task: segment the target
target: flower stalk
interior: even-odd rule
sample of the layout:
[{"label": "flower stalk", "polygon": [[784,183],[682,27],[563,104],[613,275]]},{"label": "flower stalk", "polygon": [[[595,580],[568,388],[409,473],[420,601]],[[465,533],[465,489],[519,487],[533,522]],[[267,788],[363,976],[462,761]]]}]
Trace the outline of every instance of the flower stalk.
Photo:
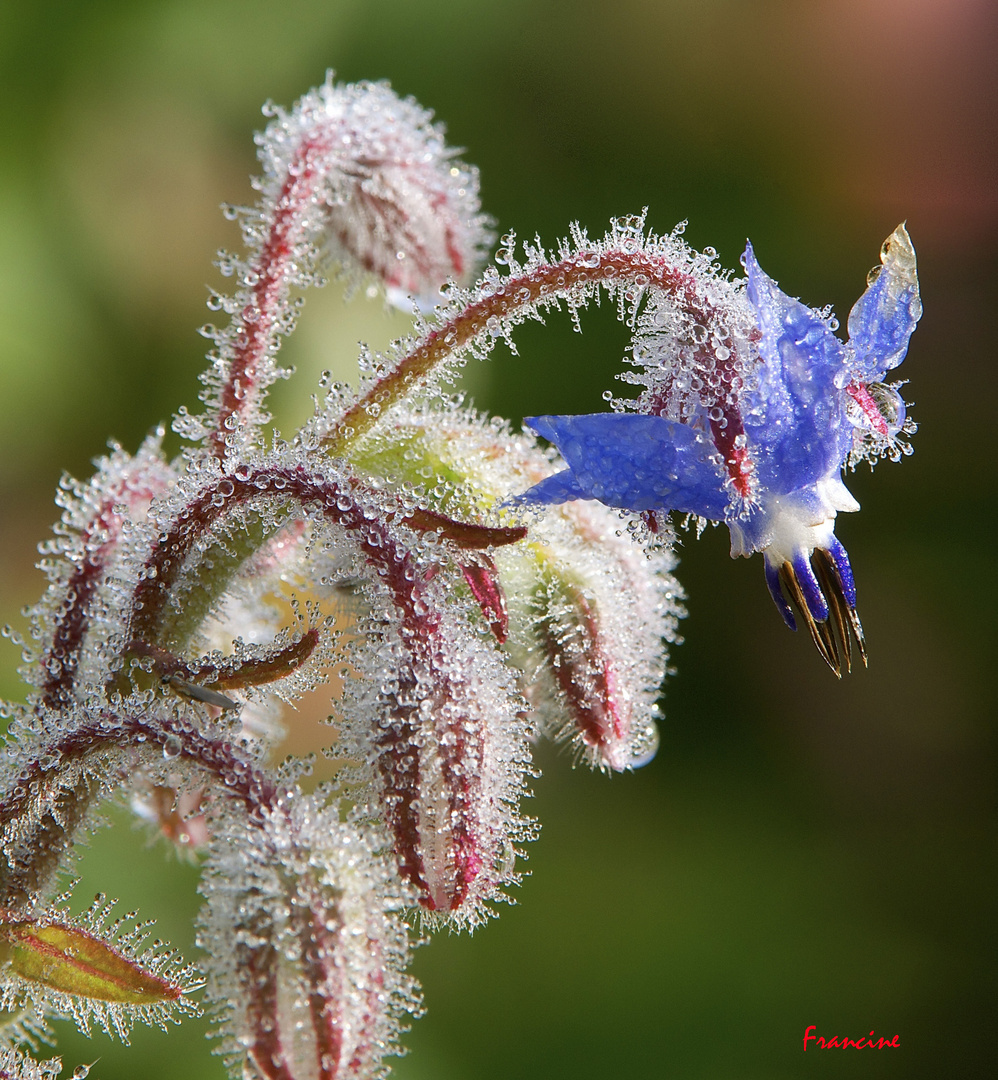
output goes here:
[{"label": "flower stalk", "polygon": [[[738,282],[680,239],[648,232],[643,216],[617,219],[598,241],[576,226],[554,254],[507,236],[494,265],[472,280],[491,240],[474,169],[459,162],[429,113],[380,84],[337,85],[330,79],[287,112],[275,108],[260,141],[259,205],[227,211],[241,226],[247,255],[220,257],[237,290],[208,302],[231,317],[226,329],[203,328],[212,343],[199,416],[180,409],[173,425],[190,446],[169,462],[158,431],[132,456],[115,447],[89,484],[63,484],[63,518],[44,551],[49,590],[32,612],[32,645],[25,650],[28,706],[2,706],[11,723],[0,767],[0,1006],[16,1017],[0,1035],[0,1076],[46,1078],[55,1066],[22,1056],[54,1017],[102,1027],[125,1040],[134,1021],[162,1024],[198,1009],[189,996],[203,986],[230,1074],[274,1080],[384,1077],[408,1017],[421,1012],[420,989],[406,970],[421,928],[473,929],[485,923],[520,877],[518,862],[538,827],[520,808],[536,775],[530,749],[540,735],[564,741],[592,767],[622,772],[648,763],[657,748],[658,701],[684,598],[675,577],[673,512],[729,526],[733,555],[763,554],[768,589],[788,625],[801,621],[836,675],[867,656],[849,558],[833,531],[837,512],[858,510],[841,477],[857,461],[906,455],[913,425],[888,371],[900,364],[921,309],[911,239],[900,225],[839,340],[831,317],[783,294],[747,248]],[[468,357],[482,357],[526,320],[566,306],[572,315],[608,296],[632,337],[628,381],[640,389],[605,414],[527,418],[534,435],[481,415],[445,393],[446,381]],[[162,945],[145,948],[145,926],[110,925],[103,897],[83,916],[70,916],[57,889],[101,803],[119,796],[201,865],[203,978]],[[418,312],[415,332],[380,357],[362,356],[359,390],[324,381],[314,417],[287,442],[267,438],[266,390],[283,372],[276,357],[297,316],[292,292],[320,282],[328,265],[384,288],[387,299]],[[335,682],[325,753],[337,763],[334,779],[310,785],[311,758],[274,763],[289,702]]]}]

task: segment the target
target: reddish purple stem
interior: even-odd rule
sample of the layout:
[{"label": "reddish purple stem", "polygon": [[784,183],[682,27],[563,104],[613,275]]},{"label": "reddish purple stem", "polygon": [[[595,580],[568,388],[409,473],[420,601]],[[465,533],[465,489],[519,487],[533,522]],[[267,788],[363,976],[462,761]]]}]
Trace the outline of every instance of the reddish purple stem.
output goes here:
[{"label": "reddish purple stem", "polygon": [[[162,486],[129,487],[129,478],[125,478],[114,491],[105,497],[94,517],[81,534],[79,540],[83,555],[70,577],[66,591],[70,602],[56,623],[51,644],[42,660],[41,667],[47,674],[42,687],[43,703],[47,708],[60,709],[71,705],[81,647],[89,626],[92,598],[104,578],[110,558],[118,544],[124,519],[114,508],[127,497],[134,499],[150,499],[161,490]],[[100,545],[91,550],[91,542],[103,532],[106,538]]]},{"label": "reddish purple stem", "polygon": [[220,394],[216,425],[209,437],[210,448],[217,458],[223,460],[230,454],[225,437],[234,427],[246,420],[259,395],[260,370],[273,344],[283,300],[286,295],[296,250],[307,237],[303,225],[306,213],[324,174],[321,161],[330,151],[328,139],[315,136],[304,140],[296,149],[275,206],[269,233],[252,267],[251,298],[236,321],[234,339],[226,380]]},{"label": "reddish purple stem", "polygon": [[[672,295],[680,308],[704,326],[717,325],[721,313],[702,294],[695,276],[668,263],[664,257],[618,249],[604,252],[581,252],[559,262],[541,265],[527,273],[503,280],[502,285],[429,333],[421,342],[344,413],[327,438],[333,450],[342,450],[347,443],[370,430],[384,413],[412,391],[413,384],[426,378],[434,368],[478,336],[487,333],[490,320],[504,320],[545,301],[564,297],[588,285],[605,284],[641,288],[652,286]],[[713,434],[735,488],[743,497],[748,495],[752,478],[744,454],[734,443],[744,429],[739,411],[721,397],[704,403],[709,408],[720,407],[725,423],[712,422]],[[697,348],[697,358],[708,368],[718,368],[718,359],[706,344]],[[727,336],[723,342],[733,355],[723,368],[733,373],[737,368],[734,342]]]}]

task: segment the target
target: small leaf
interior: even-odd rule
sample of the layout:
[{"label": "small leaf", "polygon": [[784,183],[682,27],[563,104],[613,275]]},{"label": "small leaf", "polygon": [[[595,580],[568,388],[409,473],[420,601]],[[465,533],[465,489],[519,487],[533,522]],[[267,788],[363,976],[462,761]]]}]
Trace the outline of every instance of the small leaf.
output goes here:
[{"label": "small leaf", "polygon": [[193,967],[184,965],[177,954],[158,941],[144,949],[150,923],[139,923],[124,931],[133,914],[107,924],[114,903],[100,894],[83,916],[73,917],[59,908],[28,918],[0,909],[0,1008],[31,1007],[38,1021],[47,1015],[71,1016],[86,1035],[94,1019],[108,1034],[115,1033],[126,1043],[133,1022],[144,1021],[165,1028],[167,1019],[176,1022],[182,1014],[199,1014],[199,1009],[186,995],[202,985]]},{"label": "small leaf", "polygon": [[184,993],[180,986],[143,968],[139,962],[86,932],[70,925],[47,924],[25,921],[0,925],[0,954],[17,976],[69,994],[124,1004],[150,1004],[162,1001],[175,1001]]}]

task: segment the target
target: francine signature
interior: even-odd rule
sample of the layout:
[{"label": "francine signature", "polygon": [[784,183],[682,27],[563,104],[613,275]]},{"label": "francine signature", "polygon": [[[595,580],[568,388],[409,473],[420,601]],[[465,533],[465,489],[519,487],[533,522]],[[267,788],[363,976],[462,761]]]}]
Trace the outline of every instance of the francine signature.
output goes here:
[{"label": "francine signature", "polygon": [[845,1036],[833,1036],[829,1038],[814,1034],[817,1025],[810,1025],[806,1028],[803,1040],[805,1053],[809,1048],[808,1043],[813,1040],[818,1048],[824,1049],[831,1048],[870,1048],[875,1049],[900,1048],[899,1036],[895,1035],[891,1040],[883,1037],[875,1038],[875,1032],[871,1030],[868,1037],[861,1037],[855,1040]]}]

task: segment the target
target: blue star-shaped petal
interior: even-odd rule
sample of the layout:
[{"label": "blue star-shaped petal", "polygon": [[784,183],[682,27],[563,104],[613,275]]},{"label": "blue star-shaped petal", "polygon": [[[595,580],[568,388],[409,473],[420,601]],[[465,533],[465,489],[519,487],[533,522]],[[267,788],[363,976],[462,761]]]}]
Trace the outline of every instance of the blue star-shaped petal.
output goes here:
[{"label": "blue star-shaped petal", "polygon": [[795,609],[801,615],[822,655],[837,674],[850,667],[851,638],[866,657],[849,558],[833,532],[836,513],[860,508],[842,482],[842,469],[851,461],[888,452],[906,419],[898,391],[879,381],[903,359],[911,333],[921,313],[913,248],[903,225],[884,244],[881,270],[851,311],[847,344],[835,336],[831,318],[786,295],[760,268],[750,244],[742,260],[746,271],[744,293],[756,323],[737,360],[716,362],[704,380],[716,398],[683,407],[681,416],[622,413],[527,418],[527,424],[557,447],[568,467],[520,495],[519,501],[551,505],[582,497],[636,512],[682,511],[729,525],[733,556],[763,552],[769,589],[785,621],[796,629]]}]

